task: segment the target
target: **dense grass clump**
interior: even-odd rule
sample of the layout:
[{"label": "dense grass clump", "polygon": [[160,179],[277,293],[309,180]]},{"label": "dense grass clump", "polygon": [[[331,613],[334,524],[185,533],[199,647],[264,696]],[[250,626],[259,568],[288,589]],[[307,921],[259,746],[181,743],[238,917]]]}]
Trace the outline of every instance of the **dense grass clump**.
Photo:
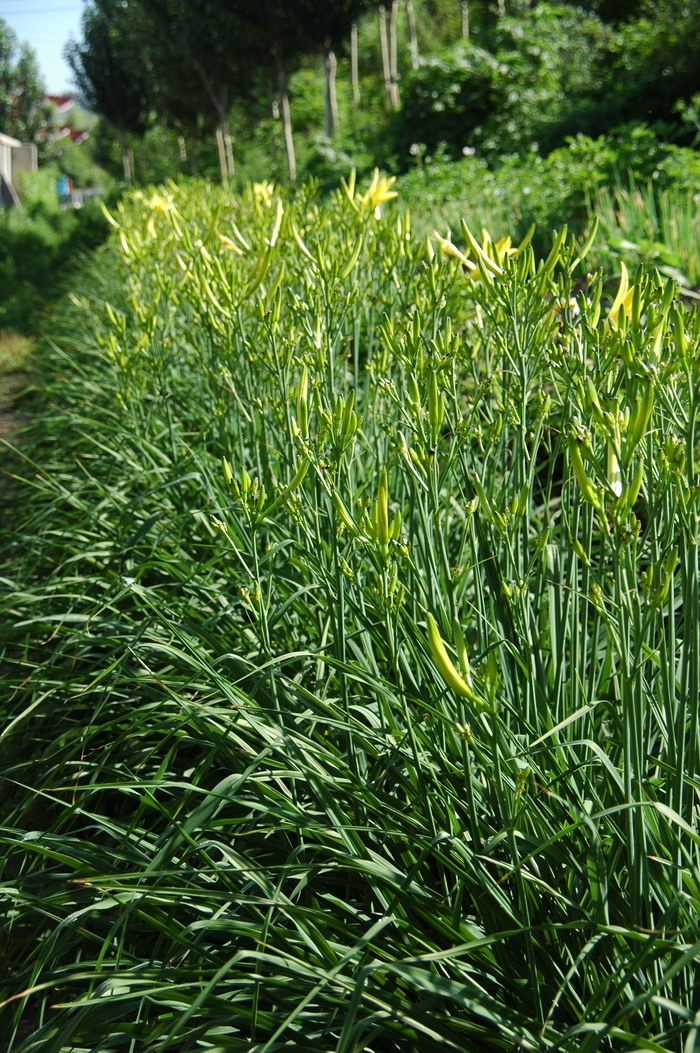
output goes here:
[{"label": "dense grass clump", "polygon": [[236,199],[202,187],[131,196],[113,215],[114,238],[76,295],[50,352],[54,381],[25,458],[22,511],[6,538],[2,626],[8,699],[2,743],[4,933],[11,963],[1,986],[11,1053],[266,1051],[693,1050],[698,1030],[700,694],[698,403],[698,324],[668,279],[640,272],[607,295],[584,271],[585,250],[560,231],[546,260],[505,240],[417,241],[407,215],[395,216],[388,183],[376,177],[363,194],[351,182],[326,205],[301,191],[294,201],[261,184]]}]

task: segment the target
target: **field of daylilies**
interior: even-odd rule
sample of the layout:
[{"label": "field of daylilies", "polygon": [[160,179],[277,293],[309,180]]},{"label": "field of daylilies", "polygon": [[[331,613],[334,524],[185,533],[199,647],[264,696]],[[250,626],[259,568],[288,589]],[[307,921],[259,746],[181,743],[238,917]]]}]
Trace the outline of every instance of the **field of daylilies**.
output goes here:
[{"label": "field of daylilies", "polygon": [[9,1053],[338,1053],[700,1051],[700,614],[699,315],[657,271],[589,275],[586,244],[553,231],[545,259],[503,235],[462,229],[417,239],[389,181],[376,174],[369,185],[350,180],[329,199],[259,183],[239,196],[202,185],[131,194],[110,215],[113,234],[54,325],[49,387],[20,452],[6,516],[0,638],[7,690],[0,750],[3,975],[0,981],[0,1030]]}]

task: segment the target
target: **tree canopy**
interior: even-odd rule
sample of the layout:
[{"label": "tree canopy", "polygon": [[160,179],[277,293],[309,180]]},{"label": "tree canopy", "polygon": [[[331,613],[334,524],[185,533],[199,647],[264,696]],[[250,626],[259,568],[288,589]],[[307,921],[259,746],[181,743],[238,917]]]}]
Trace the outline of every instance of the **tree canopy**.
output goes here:
[{"label": "tree canopy", "polygon": [[0,18],[0,132],[28,142],[36,142],[49,120],[49,107],[45,99],[45,90],[35,53],[27,43],[19,43],[11,28]]},{"label": "tree canopy", "polygon": [[[361,16],[381,14],[365,20],[362,38],[371,57],[375,65],[376,98],[370,103],[387,126],[375,145],[409,164],[409,150],[418,143],[429,153],[441,147],[454,156],[474,147],[490,157],[527,150],[534,144],[545,154],[574,133],[598,134],[630,121],[677,122],[679,101],[689,104],[700,89],[700,45],[697,33],[700,0],[580,0],[555,4],[523,0],[310,0],[89,0],[83,19],[82,40],[69,46],[68,57],[86,102],[115,126],[123,140],[140,134],[155,120],[195,141],[201,133],[215,132],[222,177],[233,173],[232,109],[256,115],[246,118],[252,135],[266,104],[282,118],[291,178],[295,165],[287,84],[291,75],[314,56],[323,55],[325,74],[325,133],[329,139],[337,126],[336,61]],[[353,36],[353,102],[358,105],[356,30]],[[415,14],[429,46],[417,46]],[[396,67],[397,21],[400,25],[399,63]],[[0,69],[5,60],[0,37]],[[389,97],[382,98],[382,79]]]}]

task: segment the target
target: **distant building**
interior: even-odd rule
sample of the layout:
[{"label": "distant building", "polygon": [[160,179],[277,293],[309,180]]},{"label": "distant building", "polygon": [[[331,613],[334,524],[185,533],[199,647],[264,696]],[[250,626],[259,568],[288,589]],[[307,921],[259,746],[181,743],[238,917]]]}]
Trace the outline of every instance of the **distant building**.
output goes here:
[{"label": "distant building", "polygon": [[74,96],[68,95],[57,95],[47,94],[45,97],[47,102],[51,103],[58,115],[66,115],[72,110],[75,104],[75,100]]},{"label": "distant building", "polygon": [[12,207],[20,204],[19,191],[19,174],[24,171],[35,171],[37,167],[37,147],[33,144],[23,144],[18,140],[0,133],[0,207]]},{"label": "distant building", "polygon": [[87,115],[78,107],[75,96],[69,95],[55,95],[47,94],[45,98],[52,108],[53,119],[51,128],[47,130],[46,137],[51,141],[56,141],[70,137],[73,143],[81,143],[89,137],[89,130],[86,125],[93,123]]}]

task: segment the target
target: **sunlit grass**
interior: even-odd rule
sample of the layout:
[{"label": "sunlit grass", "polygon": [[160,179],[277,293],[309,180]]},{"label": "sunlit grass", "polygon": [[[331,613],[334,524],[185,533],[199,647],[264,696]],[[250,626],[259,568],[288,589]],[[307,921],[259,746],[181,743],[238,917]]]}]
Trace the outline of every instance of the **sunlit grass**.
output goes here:
[{"label": "sunlit grass", "polygon": [[18,372],[27,367],[33,348],[34,340],[18,333],[0,330],[0,380],[9,374]]}]

